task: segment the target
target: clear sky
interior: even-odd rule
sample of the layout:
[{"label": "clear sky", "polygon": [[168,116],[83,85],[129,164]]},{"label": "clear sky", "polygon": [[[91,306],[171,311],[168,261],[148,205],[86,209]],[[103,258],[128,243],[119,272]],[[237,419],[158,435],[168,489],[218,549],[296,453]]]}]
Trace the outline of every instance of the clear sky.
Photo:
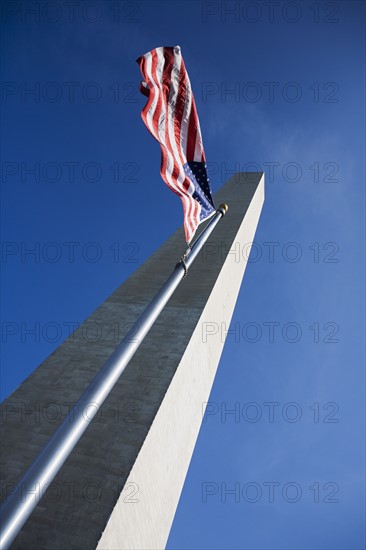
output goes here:
[{"label": "clear sky", "polygon": [[146,99],[137,91],[141,75],[135,58],[158,46],[180,45],[195,95],[214,192],[236,171],[266,171],[266,201],[219,368],[168,543],[168,549],[364,549],[364,233],[364,136],[365,4],[361,2],[199,2],[87,1],[70,4],[56,0],[39,2],[2,2],[2,264],[3,272],[1,397],[6,398],[60,343],[182,223],[181,203],[159,178],[160,150],[139,117]]}]

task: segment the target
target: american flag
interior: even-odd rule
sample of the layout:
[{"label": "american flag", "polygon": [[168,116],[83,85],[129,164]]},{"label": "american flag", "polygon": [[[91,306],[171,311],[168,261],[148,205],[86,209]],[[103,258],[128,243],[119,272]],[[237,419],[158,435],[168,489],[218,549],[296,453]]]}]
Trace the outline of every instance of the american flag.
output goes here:
[{"label": "american flag", "polygon": [[189,244],[199,224],[209,217],[216,211],[212,198],[201,134],[199,121],[190,82],[181,53],[180,46],[173,47],[160,47],[150,51],[137,59],[143,78],[140,88],[141,92],[148,97],[147,103],[143,109],[141,115],[144,122],[148,129],[161,146],[162,155],[160,172],[163,179],[170,188],[181,198],[184,212],[184,225],[186,240]]}]

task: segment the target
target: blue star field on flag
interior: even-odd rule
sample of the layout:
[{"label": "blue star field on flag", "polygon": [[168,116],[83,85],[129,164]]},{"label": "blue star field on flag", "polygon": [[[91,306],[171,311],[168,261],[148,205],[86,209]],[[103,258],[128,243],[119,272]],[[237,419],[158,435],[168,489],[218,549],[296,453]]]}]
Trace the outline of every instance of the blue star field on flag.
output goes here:
[{"label": "blue star field on flag", "polygon": [[212,200],[208,175],[207,174],[207,165],[203,162],[190,161],[190,162],[185,163],[183,167],[186,174],[194,185],[195,190],[192,196],[201,206],[200,219],[202,221],[212,214],[215,210]]}]

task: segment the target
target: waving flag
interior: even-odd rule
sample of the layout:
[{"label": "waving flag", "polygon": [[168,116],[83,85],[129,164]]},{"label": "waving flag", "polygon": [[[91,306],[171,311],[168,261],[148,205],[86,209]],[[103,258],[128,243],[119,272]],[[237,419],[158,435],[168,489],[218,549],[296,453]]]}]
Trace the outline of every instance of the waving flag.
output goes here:
[{"label": "waving flag", "polygon": [[212,199],[198,116],[190,82],[181,53],[180,47],[160,47],[153,50],[140,57],[137,61],[144,79],[140,87],[141,92],[148,97],[147,103],[143,109],[141,115],[146,127],[161,145],[162,155],[160,172],[163,179],[170,188],[181,198],[184,212],[184,225],[186,240],[189,244],[199,224],[209,217],[216,211]]}]

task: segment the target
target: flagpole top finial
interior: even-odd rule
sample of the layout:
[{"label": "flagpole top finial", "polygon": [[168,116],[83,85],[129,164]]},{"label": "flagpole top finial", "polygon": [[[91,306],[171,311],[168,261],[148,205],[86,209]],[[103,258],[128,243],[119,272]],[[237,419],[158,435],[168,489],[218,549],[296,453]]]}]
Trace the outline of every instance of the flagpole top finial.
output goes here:
[{"label": "flagpole top finial", "polygon": [[228,210],[228,205],[226,203],[222,203],[221,205],[220,203],[219,210],[222,212],[223,216],[225,215]]}]

